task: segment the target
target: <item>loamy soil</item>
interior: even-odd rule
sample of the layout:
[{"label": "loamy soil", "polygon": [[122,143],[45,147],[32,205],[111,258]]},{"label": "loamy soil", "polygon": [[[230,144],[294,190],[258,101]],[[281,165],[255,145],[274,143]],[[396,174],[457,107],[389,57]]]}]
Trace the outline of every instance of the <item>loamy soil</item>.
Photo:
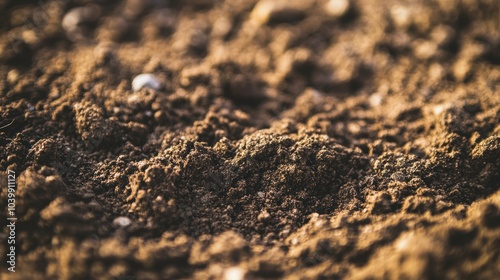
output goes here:
[{"label": "loamy soil", "polygon": [[[457,0],[387,1],[359,0],[263,1],[54,0],[32,1],[0,0],[0,168],[2,172],[0,198],[2,226],[7,217],[7,169],[17,172],[16,211],[17,216],[16,274],[5,270],[8,228],[1,226],[2,279],[328,279],[493,279],[500,274],[500,5],[499,0]],[[153,73],[161,83],[161,89],[131,90],[132,78],[142,73]]]}]

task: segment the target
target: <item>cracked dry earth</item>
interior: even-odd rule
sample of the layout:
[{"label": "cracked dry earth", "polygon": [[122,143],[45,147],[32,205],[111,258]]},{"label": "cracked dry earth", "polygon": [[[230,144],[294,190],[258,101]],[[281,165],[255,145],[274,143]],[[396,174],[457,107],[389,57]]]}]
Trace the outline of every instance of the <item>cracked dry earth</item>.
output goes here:
[{"label": "cracked dry earth", "polygon": [[[279,0],[99,1],[71,0],[21,1],[0,0],[0,170],[17,172],[17,273],[8,273],[2,260],[1,279],[474,279],[493,279],[500,275],[500,8],[498,0],[440,0],[406,1],[339,0],[283,1]],[[161,83],[159,90],[147,89],[131,90],[132,78],[142,73],[152,73]],[[0,220],[6,221],[7,181],[5,171],[1,178]],[[7,255],[7,228],[2,226],[0,255]]]}]

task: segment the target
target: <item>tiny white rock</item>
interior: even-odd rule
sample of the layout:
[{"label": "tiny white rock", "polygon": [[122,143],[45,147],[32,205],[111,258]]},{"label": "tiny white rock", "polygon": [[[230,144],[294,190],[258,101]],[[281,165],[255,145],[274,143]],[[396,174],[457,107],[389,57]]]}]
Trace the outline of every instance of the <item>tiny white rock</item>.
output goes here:
[{"label": "tiny white rock", "polygon": [[84,9],[86,9],[82,7],[78,7],[80,8],[75,8],[69,11],[64,17],[62,21],[62,27],[64,28],[66,32],[70,32],[74,31],[77,27],[83,20]]},{"label": "tiny white rock", "polygon": [[377,107],[381,105],[383,101],[383,95],[381,93],[375,92],[377,93],[374,93],[370,96],[368,101],[372,108],[373,107]]},{"label": "tiny white rock", "polygon": [[325,9],[328,14],[329,15],[335,17],[341,17],[347,13],[350,7],[350,3],[349,0],[329,0],[325,5]]},{"label": "tiny white rock", "polygon": [[273,20],[284,21],[293,21],[301,18],[306,14],[307,10],[311,9],[314,5],[314,1],[286,0],[260,0],[254,7],[249,17],[250,21],[259,25],[263,25]]},{"label": "tiny white rock", "polygon": [[126,227],[130,225],[132,223],[130,219],[127,217],[122,216],[114,219],[113,224],[113,225],[122,227]]},{"label": "tiny white rock", "polygon": [[238,267],[230,267],[224,271],[224,279],[227,280],[242,280],[245,278],[245,274],[246,274],[244,270]]},{"label": "tiny white rock", "polygon": [[81,24],[85,23],[94,22],[98,20],[101,14],[101,11],[99,6],[93,4],[83,7],[77,7],[72,9],[67,13],[64,16],[61,24],[64,29],[68,33],[74,32]]},{"label": "tiny white rock", "polygon": [[160,81],[153,75],[151,74],[141,74],[137,76],[136,76],[132,82],[132,88],[134,91],[138,91],[146,87],[146,88],[150,88],[156,90],[160,89],[161,85]]}]

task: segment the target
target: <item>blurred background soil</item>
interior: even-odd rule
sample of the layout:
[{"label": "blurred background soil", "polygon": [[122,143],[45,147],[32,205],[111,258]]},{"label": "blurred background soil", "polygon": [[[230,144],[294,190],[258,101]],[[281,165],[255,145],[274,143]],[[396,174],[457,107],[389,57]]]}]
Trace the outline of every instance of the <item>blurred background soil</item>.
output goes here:
[{"label": "blurred background soil", "polygon": [[[297,1],[191,0],[186,1],[134,0],[44,0],[38,1],[0,0],[0,169],[17,171],[17,273],[8,273],[2,260],[2,279],[338,279],[493,279],[500,274],[500,6],[499,0],[424,0],[420,1],[326,0]],[[160,89],[131,90],[132,79],[142,73],[152,73],[161,83]],[[2,172],[0,196],[0,220],[6,221],[7,175]],[[7,255],[7,227],[2,227],[0,255]]]}]

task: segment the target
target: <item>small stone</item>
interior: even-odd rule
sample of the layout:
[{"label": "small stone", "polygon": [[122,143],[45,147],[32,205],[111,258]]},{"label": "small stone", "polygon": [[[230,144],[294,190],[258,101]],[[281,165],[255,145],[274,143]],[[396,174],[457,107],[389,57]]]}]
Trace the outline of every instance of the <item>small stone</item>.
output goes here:
[{"label": "small stone", "polygon": [[432,112],[437,116],[441,115],[441,114],[451,107],[451,104],[447,103],[443,103],[445,104],[440,104],[433,107]]},{"label": "small stone", "polygon": [[325,5],[325,10],[327,14],[333,17],[339,18],[343,16],[348,12],[350,8],[350,4],[349,0],[329,0]]},{"label": "small stone", "polygon": [[376,92],[376,93],[371,94],[368,100],[371,107],[377,107],[381,105],[383,101],[383,95],[380,93]]},{"label": "small stone", "polygon": [[305,17],[307,10],[312,6],[311,2],[307,1],[273,0],[260,0],[255,6],[250,15],[250,20],[260,25],[266,24],[270,22],[288,22],[292,21],[299,20]]},{"label": "small stone", "polygon": [[75,8],[69,11],[64,17],[62,23],[62,27],[67,31],[65,32],[70,32],[74,31],[83,20],[83,16],[85,8],[79,7],[81,8]]},{"label": "small stone", "polygon": [[224,271],[224,279],[227,280],[241,280],[245,279],[245,276],[246,272],[242,269],[238,267],[230,267]]},{"label": "small stone", "polygon": [[95,5],[90,5],[83,7],[79,7],[71,9],[68,13],[66,13],[62,21],[62,26],[65,31],[70,39],[73,40],[77,39],[77,33],[81,33],[81,28],[85,25],[97,21],[100,17],[101,11],[99,6]]},{"label": "small stone", "polygon": [[146,88],[150,88],[156,90],[160,89],[161,85],[159,81],[154,75],[150,74],[141,74],[137,76],[133,80],[132,84],[132,88],[134,91],[138,91],[146,87]]},{"label": "small stone", "polygon": [[125,227],[129,226],[132,222],[131,221],[128,217],[120,216],[122,217],[118,217],[113,221],[113,225],[121,227]]}]

